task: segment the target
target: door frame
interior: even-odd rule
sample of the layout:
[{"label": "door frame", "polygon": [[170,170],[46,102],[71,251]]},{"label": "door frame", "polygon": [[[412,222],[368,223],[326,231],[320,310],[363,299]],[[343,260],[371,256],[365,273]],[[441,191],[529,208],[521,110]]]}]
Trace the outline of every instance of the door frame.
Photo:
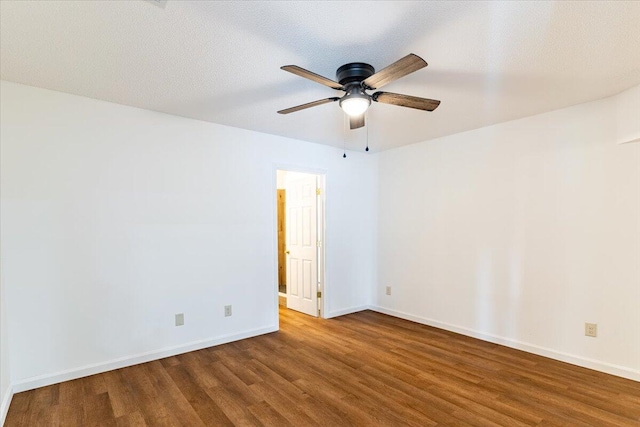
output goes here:
[{"label": "door frame", "polygon": [[279,164],[273,164],[272,171],[271,196],[272,204],[272,233],[274,253],[274,276],[272,282],[272,288],[274,295],[276,322],[277,327],[279,330],[279,308],[278,275],[278,246],[277,223],[277,171],[295,172],[316,175],[318,178],[318,187],[321,191],[317,208],[318,216],[317,220],[318,234],[321,245],[318,251],[318,290],[322,292],[319,306],[320,312],[318,318],[324,318],[327,311],[327,297],[330,293],[326,271],[326,195],[327,170],[322,169],[289,164]]}]

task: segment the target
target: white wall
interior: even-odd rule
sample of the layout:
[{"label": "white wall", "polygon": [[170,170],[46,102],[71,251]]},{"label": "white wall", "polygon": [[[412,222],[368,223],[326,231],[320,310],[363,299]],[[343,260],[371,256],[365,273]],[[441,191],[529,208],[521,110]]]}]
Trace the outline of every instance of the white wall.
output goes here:
[{"label": "white wall", "polygon": [[[353,152],[344,160],[340,149],[212,124],[11,83],[1,82],[2,165],[1,210],[3,277],[8,299],[12,380],[17,390],[188,349],[273,330],[277,324],[275,204],[275,166],[303,167],[326,171],[327,223],[327,316],[358,310],[370,303],[375,270],[376,217],[370,213],[377,207],[377,169],[375,157]],[[185,313],[185,327],[174,327],[174,313]],[[223,305],[233,304],[233,317],[223,318]]]},{"label": "white wall", "polygon": [[[620,105],[637,105],[640,87],[607,99],[373,155],[352,152],[343,160],[341,150],[4,82],[0,86],[2,275],[8,314],[9,341],[2,321],[2,392],[7,384],[6,348],[10,346],[12,381],[18,390],[275,329],[276,321],[275,167],[302,167],[327,173],[327,314],[331,316],[360,309],[373,302],[379,310],[640,380],[640,143],[616,144],[636,126]],[[584,321],[599,323],[598,339],[583,336]],[[173,327],[173,313],[185,312],[185,327]],[[224,319],[222,306],[233,303],[234,316]],[[393,287],[391,296],[384,295],[385,284]]]},{"label": "white wall", "polygon": [[[380,181],[379,206],[379,284],[374,300],[379,310],[640,380],[640,144],[617,145],[615,97],[380,153],[379,159]],[[598,338],[584,337],[584,322],[598,323]],[[639,87],[618,96],[640,96]],[[392,296],[385,296],[386,285],[392,286]]]},{"label": "white wall", "polygon": [[0,425],[3,425],[12,395],[11,391],[10,370],[8,346],[8,333],[6,325],[6,311],[4,293],[4,286],[1,275],[0,278]]}]

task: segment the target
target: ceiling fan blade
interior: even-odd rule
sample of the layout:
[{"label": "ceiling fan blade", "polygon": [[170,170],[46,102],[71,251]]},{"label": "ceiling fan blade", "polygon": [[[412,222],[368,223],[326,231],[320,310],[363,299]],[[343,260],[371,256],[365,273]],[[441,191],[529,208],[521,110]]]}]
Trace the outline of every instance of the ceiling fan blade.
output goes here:
[{"label": "ceiling fan blade", "polygon": [[293,107],[278,111],[279,114],[287,114],[305,109],[324,104],[337,101],[341,98],[335,97],[330,98],[324,99],[311,102]]},{"label": "ceiling fan blade", "polygon": [[365,126],[365,118],[364,113],[358,116],[350,116],[350,129],[355,129],[360,128]]},{"label": "ceiling fan blade", "polygon": [[400,94],[385,92],[377,92],[372,95],[372,99],[377,102],[423,110],[428,111],[433,111],[439,106],[440,102],[439,100],[435,100],[423,98]]},{"label": "ceiling fan blade", "polygon": [[376,89],[409,74],[427,66],[428,64],[420,57],[414,54],[410,54],[374,74],[363,81],[363,85],[368,89]]},{"label": "ceiling fan blade", "polygon": [[337,90],[344,90],[343,86],[337,82],[302,68],[295,65],[289,65],[285,66],[282,66],[281,69],[324,85]]}]

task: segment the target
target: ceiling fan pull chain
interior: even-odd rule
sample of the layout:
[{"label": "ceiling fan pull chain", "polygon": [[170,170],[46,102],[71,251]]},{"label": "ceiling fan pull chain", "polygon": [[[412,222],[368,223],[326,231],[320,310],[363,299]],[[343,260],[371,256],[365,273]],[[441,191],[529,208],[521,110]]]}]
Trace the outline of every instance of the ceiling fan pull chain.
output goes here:
[{"label": "ceiling fan pull chain", "polygon": [[343,144],[343,158],[346,158],[346,143],[345,138],[347,122],[347,117],[348,116],[344,115],[343,124],[343,130],[342,134]]},{"label": "ceiling fan pull chain", "polygon": [[366,120],[369,125],[367,126],[366,127],[366,147],[365,151],[368,152],[369,150],[369,144],[368,146],[369,138],[369,134],[368,130],[370,125],[369,118],[368,119],[368,114],[365,114]]}]

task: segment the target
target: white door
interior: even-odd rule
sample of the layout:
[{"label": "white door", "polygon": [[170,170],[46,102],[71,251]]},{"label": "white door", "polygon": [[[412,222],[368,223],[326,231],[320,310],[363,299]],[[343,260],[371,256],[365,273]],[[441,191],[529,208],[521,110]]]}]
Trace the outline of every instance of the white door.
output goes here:
[{"label": "white door", "polygon": [[317,286],[318,282],[317,271],[317,176],[308,174],[287,172],[285,180],[286,194],[287,223],[286,227],[287,239],[287,308],[295,310],[316,317],[318,316]]}]

